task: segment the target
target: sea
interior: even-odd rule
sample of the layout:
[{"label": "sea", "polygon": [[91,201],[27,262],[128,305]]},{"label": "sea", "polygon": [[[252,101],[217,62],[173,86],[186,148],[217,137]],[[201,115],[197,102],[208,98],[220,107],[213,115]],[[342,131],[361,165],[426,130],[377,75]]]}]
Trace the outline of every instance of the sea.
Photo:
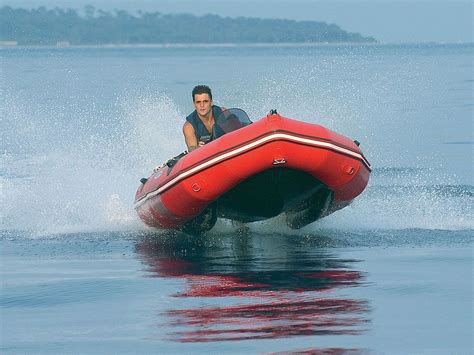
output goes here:
[{"label": "sea", "polygon": [[[0,354],[202,354],[473,354],[473,234],[474,228],[473,133],[473,44],[431,44],[211,45],[113,46],[93,47],[1,47],[1,117]],[[274,108],[283,116],[321,125],[358,141],[373,170],[367,189],[348,207],[300,230],[290,230],[280,217],[243,226],[221,219],[212,231],[201,236],[151,229],[141,223],[133,208],[134,195],[142,177],[147,177],[154,167],[185,150],[182,128],[184,117],[193,110],[191,89],[200,83],[212,87],[215,104],[242,109],[256,122]]]}]

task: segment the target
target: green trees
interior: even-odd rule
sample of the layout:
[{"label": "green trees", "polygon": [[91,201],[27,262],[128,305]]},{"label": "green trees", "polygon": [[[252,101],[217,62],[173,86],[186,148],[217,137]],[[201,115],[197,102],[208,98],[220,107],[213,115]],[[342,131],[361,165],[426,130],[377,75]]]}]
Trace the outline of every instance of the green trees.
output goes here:
[{"label": "green trees", "polygon": [[233,18],[208,15],[198,17],[186,14],[162,14],[158,12],[146,13],[139,11],[135,15],[123,10],[116,10],[112,13],[96,9],[88,4],[84,9],[84,15],[79,14],[75,9],[47,9],[43,7],[29,10],[5,6],[0,9],[0,41],[16,41],[21,45],[53,45],[59,42],[67,42],[73,45],[102,44],[149,44],[172,43],[294,43],[303,42],[314,43],[321,42],[375,42],[374,38],[362,36],[356,33],[349,33],[336,26],[321,22],[250,18],[243,17]]}]

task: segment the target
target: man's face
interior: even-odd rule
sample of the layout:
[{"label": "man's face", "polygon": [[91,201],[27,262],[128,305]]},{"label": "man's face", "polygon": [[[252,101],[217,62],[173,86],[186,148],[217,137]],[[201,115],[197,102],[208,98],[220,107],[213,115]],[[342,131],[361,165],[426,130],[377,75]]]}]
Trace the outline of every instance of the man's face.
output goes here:
[{"label": "man's face", "polygon": [[205,94],[198,94],[194,95],[194,106],[196,110],[199,115],[203,116],[207,115],[210,111],[212,107],[213,102],[210,98],[208,94],[204,93]]}]

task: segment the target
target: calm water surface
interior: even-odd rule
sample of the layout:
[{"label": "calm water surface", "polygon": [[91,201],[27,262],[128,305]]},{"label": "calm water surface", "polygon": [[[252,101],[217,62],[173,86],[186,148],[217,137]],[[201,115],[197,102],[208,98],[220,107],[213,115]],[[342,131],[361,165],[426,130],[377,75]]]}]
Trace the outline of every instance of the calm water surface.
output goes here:
[{"label": "calm water surface", "polygon": [[[277,353],[284,352],[469,354],[473,347],[473,196],[472,45],[390,46],[275,47],[271,48],[33,49],[1,49],[2,155],[1,161],[2,221],[0,236],[0,353]],[[249,225],[246,230],[222,220],[210,234],[202,237],[148,230],[137,220],[131,204],[139,179],[170,156],[185,149],[180,129],[185,115],[191,110],[191,88],[200,82],[211,85],[217,103],[246,110],[255,121],[275,107],[282,115],[321,124],[359,141],[374,170],[367,190],[349,207],[297,232],[289,230],[278,219]]]}]

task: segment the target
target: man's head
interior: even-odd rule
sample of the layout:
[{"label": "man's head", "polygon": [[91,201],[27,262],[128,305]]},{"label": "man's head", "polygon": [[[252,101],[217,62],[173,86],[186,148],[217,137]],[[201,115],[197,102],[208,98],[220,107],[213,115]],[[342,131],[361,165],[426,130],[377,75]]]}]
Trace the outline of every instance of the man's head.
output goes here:
[{"label": "man's head", "polygon": [[198,85],[193,88],[192,95],[193,101],[195,101],[195,96],[199,94],[208,94],[210,100],[212,100],[212,94],[211,90],[208,86],[204,85]]},{"label": "man's head", "polygon": [[211,90],[208,86],[202,85],[198,85],[192,90],[193,102],[194,106],[199,116],[203,117],[206,116],[211,112],[213,103]]}]

